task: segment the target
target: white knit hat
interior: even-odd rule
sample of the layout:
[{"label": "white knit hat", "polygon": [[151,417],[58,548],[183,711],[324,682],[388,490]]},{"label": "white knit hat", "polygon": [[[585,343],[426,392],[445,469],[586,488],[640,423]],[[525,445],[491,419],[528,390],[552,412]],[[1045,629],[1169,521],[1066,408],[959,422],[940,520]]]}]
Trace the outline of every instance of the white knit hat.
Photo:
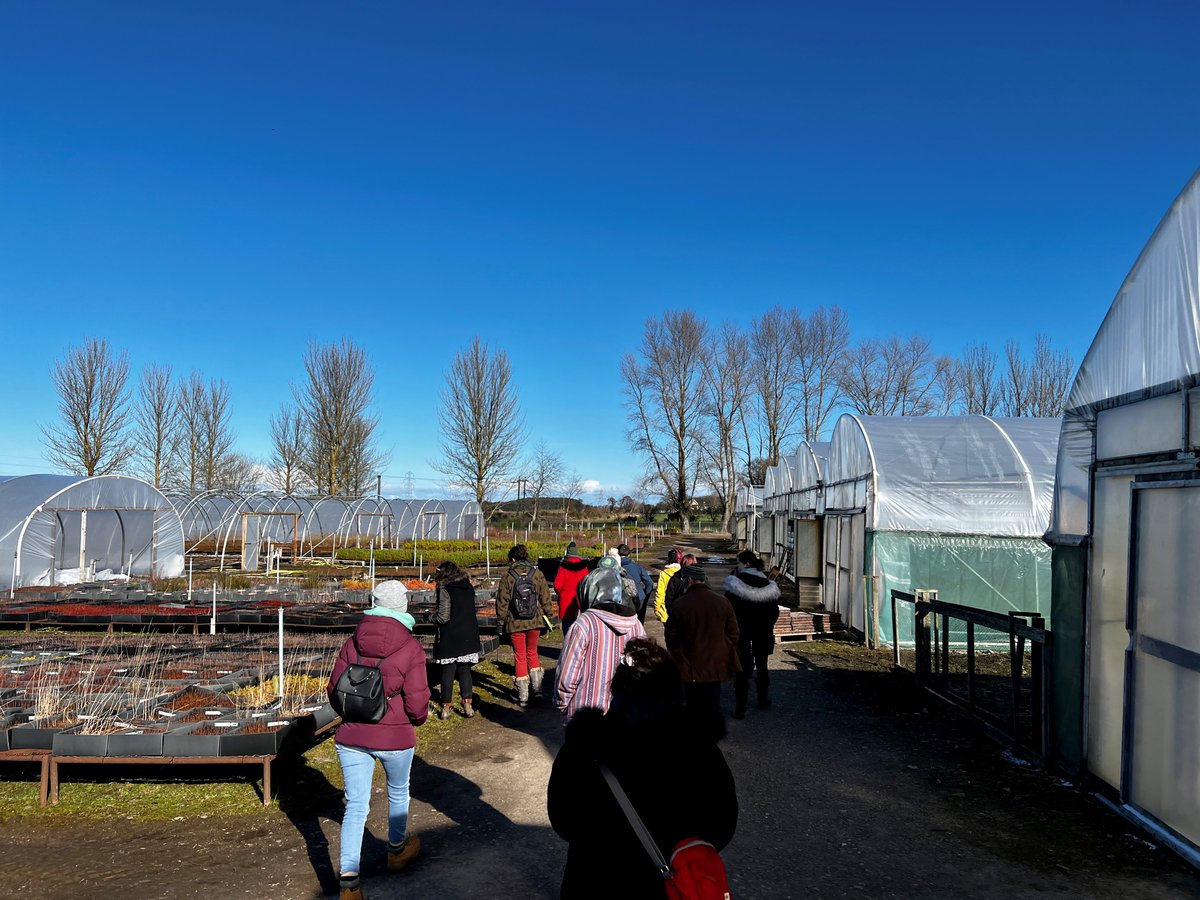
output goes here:
[{"label": "white knit hat", "polygon": [[406,613],[408,605],[407,589],[402,582],[393,580],[377,583],[372,593],[374,606]]}]

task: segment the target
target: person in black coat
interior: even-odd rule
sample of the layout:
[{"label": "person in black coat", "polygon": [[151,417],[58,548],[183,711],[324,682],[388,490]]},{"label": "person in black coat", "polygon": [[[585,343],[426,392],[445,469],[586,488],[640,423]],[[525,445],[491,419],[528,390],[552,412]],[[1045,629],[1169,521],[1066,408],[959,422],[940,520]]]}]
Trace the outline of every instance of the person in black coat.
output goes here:
[{"label": "person in black coat", "polygon": [[458,680],[464,716],[468,718],[473,716],[472,666],[479,662],[480,641],[478,621],[475,606],[475,590],[468,573],[452,562],[446,561],[439,565],[432,577],[436,586],[437,606],[429,615],[429,621],[438,626],[431,662],[440,667],[441,677],[441,719],[449,719],[452,713],[452,696],[454,679]]},{"label": "person in black coat", "polygon": [[762,562],[753,551],[745,550],[737,555],[738,568],[724,580],[725,594],[733,607],[738,622],[740,671],[735,678],[735,719],[745,718],[747,708],[750,672],[754,668],[757,691],[757,704],[760,709],[770,708],[768,661],[774,647],[774,627],[779,615],[780,588],[764,574]]},{"label": "person in black coat", "polygon": [[683,706],[683,686],[679,671],[667,650],[651,639],[633,639],[625,645],[623,660],[612,680],[612,704],[607,714],[597,709],[581,709],[567,726],[564,743],[555,760],[548,787],[547,804],[551,826],[569,845],[560,896],[565,899],[621,896],[622,900],[663,900],[666,896],[664,880],[637,837],[601,773],[599,763],[606,764],[618,780],[664,856],[669,859],[674,848],[686,839],[699,838],[722,850],[733,837],[739,810],[733,777],[718,746],[719,731]]}]

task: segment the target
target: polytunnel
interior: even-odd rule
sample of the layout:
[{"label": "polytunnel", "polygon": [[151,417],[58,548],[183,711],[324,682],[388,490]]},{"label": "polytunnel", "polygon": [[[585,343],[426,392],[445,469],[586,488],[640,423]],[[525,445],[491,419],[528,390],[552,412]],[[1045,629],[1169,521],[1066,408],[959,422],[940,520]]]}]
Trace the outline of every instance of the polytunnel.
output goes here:
[{"label": "polytunnel", "polygon": [[792,486],[792,462],[783,457],[776,465],[768,466],[764,474],[763,507],[757,523],[753,546],[754,551],[776,565],[785,553],[785,537],[789,511],[788,505]]},{"label": "polytunnel", "polygon": [[792,549],[790,564],[785,573],[795,580],[802,594],[819,594],[819,583],[823,573],[822,562],[823,543],[822,532],[824,521],[824,470],[827,465],[830,444],[826,442],[811,442],[804,440],[797,450],[794,463],[792,491],[789,503],[790,515],[788,541]]},{"label": "polytunnel", "polygon": [[149,483],[128,476],[78,476],[41,474],[0,478],[0,578],[12,587],[81,582],[102,573],[155,577],[174,577],[183,572],[184,539],[179,517],[170,501]]},{"label": "polytunnel", "polygon": [[483,536],[483,512],[478,502],[471,500],[447,500],[442,502],[447,518],[447,539],[458,540],[477,540]]},{"label": "polytunnel", "polygon": [[[1059,419],[967,417],[880,417],[845,414],[835,423],[825,476],[823,596],[826,608],[841,614],[847,625],[875,644],[891,644],[890,590],[938,589],[939,599],[985,610],[1035,612],[1050,617],[1050,550],[1041,539],[1049,519]],[[900,643],[912,644],[911,622],[901,617]],[[964,640],[952,631],[951,640]]]},{"label": "polytunnel", "polygon": [[442,501],[431,499],[393,499],[388,502],[396,521],[396,533],[400,541],[436,540],[444,540],[447,532],[446,521],[447,516]]},{"label": "polytunnel", "polygon": [[1200,287],[1200,173],[1175,200],[1126,277],[1085,356],[1067,399],[1059,449],[1053,519],[1046,539],[1054,546],[1053,734],[1058,762],[1090,772],[1114,791],[1123,812],[1196,863],[1200,863],[1200,571]]},{"label": "polytunnel", "polygon": [[763,494],[764,488],[760,486],[743,485],[736,489],[735,495],[734,518],[733,517],[735,535],[740,549],[745,549],[750,546],[753,541],[758,521],[763,509]]}]

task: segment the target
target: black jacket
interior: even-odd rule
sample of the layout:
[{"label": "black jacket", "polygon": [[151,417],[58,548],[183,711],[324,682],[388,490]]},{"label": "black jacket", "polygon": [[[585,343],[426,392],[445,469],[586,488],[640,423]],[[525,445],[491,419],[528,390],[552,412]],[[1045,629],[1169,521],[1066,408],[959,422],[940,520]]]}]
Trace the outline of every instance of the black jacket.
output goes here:
[{"label": "black jacket", "polygon": [[467,577],[455,581],[439,584],[437,591],[437,607],[429,616],[429,622],[439,626],[432,655],[433,659],[453,659],[480,651],[479,629],[475,606],[475,590]]},{"label": "black jacket", "polygon": [[548,814],[553,828],[569,845],[560,896],[566,900],[574,898],[619,897],[623,900],[661,900],[666,896],[663,879],[641,845],[600,772],[597,761],[604,761],[614,773],[664,855],[669,858],[673,848],[685,838],[700,837],[722,850],[732,838],[737,823],[738,807],[733,777],[716,742],[718,736],[681,709],[654,720],[630,724],[617,710],[603,715],[599,710],[585,709],[576,714],[567,727],[565,741],[554,762],[548,788]]}]

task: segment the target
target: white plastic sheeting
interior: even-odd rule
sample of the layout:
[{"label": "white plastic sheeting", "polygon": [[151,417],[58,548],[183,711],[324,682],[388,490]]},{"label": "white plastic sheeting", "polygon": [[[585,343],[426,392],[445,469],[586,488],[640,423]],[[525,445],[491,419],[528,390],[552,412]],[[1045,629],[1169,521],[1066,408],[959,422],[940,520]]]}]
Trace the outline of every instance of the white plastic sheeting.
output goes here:
[{"label": "white plastic sheeting", "polygon": [[1089,485],[1088,471],[1095,457],[1095,432],[1097,411],[1177,391],[1194,385],[1200,370],[1200,173],[1196,174],[1172,204],[1121,286],[1080,367],[1067,400],[1061,437],[1053,515],[1048,539],[1061,544],[1081,544],[1088,529]]},{"label": "white plastic sheeting", "polygon": [[796,452],[793,489],[794,497],[791,506],[794,512],[821,515],[824,511],[824,472],[828,465],[831,442],[811,442],[804,440]]},{"label": "white plastic sheeting", "polygon": [[1060,419],[966,417],[880,417],[845,414],[835,424],[825,479],[825,510],[864,510],[867,530],[1034,537],[1043,535],[1049,520]]},{"label": "white plastic sheeting", "polygon": [[446,501],[435,499],[313,498],[272,491],[262,491],[248,494],[215,491],[194,495],[177,494],[170,497],[178,510],[189,548],[210,541],[221,555],[241,542],[243,522],[247,522],[247,540],[284,545],[295,543],[300,555],[325,555],[345,546],[393,547],[410,540],[477,539],[483,532],[483,514],[475,501]]},{"label": "white plastic sheeting", "polygon": [[0,478],[0,583],[14,587],[60,583],[68,572],[76,580],[82,573],[109,569],[118,574],[161,577],[170,577],[182,574],[184,543],[179,516],[169,500],[148,482],[125,476],[98,476],[42,475]]}]

